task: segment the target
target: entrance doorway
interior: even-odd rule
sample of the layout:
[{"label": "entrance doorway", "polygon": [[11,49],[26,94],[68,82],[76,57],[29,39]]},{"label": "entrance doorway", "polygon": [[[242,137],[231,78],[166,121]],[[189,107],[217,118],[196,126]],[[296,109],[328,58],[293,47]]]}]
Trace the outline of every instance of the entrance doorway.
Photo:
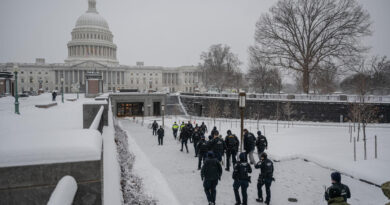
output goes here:
[{"label": "entrance doorway", "polygon": [[159,102],[154,102],[153,105],[153,115],[156,116],[160,116],[161,114],[161,103]]},{"label": "entrance doorway", "polygon": [[126,103],[117,103],[117,116],[120,117],[128,117],[137,116],[141,116],[143,115],[142,110],[143,104],[142,102],[136,103],[128,102],[124,102]]}]

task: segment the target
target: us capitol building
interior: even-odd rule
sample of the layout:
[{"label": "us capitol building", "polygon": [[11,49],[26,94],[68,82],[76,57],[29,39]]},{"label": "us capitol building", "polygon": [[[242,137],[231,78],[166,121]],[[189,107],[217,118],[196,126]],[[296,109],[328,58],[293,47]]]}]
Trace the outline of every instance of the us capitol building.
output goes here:
[{"label": "us capitol building", "polygon": [[137,62],[137,66],[120,65],[117,59],[117,47],[113,41],[113,35],[109,28],[107,21],[97,12],[95,0],[88,0],[88,10],[77,19],[75,27],[71,33],[71,41],[67,43],[68,51],[68,56],[64,63],[57,63],[51,64],[45,63],[45,59],[41,58],[37,58],[35,63],[0,63],[0,71],[4,71],[13,72],[15,64],[18,68],[18,92],[43,90],[47,92],[61,89],[61,78],[64,82],[64,93],[77,92],[78,87],[81,92],[85,91],[85,76],[87,72],[98,72],[103,78],[103,92],[115,91],[121,89],[137,89],[142,92],[152,91],[175,92],[193,92],[197,90],[201,87],[201,73],[197,67],[191,66],[174,67],[144,66],[143,62]]}]

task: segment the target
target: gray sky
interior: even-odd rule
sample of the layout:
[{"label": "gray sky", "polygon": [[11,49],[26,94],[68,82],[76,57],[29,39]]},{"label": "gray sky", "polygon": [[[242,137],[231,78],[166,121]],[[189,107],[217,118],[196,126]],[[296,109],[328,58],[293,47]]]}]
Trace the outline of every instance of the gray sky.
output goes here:
[{"label": "gray sky", "polygon": [[[210,45],[220,43],[229,45],[244,64],[242,68],[246,69],[246,63],[248,59],[247,49],[253,42],[254,26],[261,14],[267,11],[277,0],[97,0],[97,8],[100,14],[108,21],[110,28],[114,35],[114,42],[118,47],[118,59],[121,64],[134,65],[136,61],[144,61],[146,65],[174,66],[189,65],[197,65],[200,61],[199,57],[202,51],[206,51]],[[87,10],[87,0],[0,0],[0,62],[34,62],[37,57],[46,58],[46,62],[53,63],[62,63],[67,56],[67,43],[71,38],[70,33],[73,28],[78,17]],[[390,55],[390,26],[389,0],[359,0],[370,13],[373,24],[374,35],[365,40],[366,44],[372,47],[371,55]]]}]

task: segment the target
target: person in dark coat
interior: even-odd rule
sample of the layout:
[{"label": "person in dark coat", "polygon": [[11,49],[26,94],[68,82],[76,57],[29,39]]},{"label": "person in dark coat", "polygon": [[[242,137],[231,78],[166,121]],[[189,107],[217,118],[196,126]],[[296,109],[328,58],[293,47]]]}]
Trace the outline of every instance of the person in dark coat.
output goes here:
[{"label": "person in dark coat", "polygon": [[267,155],[264,151],[261,156],[261,160],[255,165],[255,168],[261,170],[259,176],[257,185],[258,193],[258,198],[255,200],[258,202],[263,202],[262,187],[264,185],[265,185],[266,193],[266,197],[265,204],[269,205],[271,198],[271,193],[270,189],[273,179],[274,181],[273,174],[274,171],[273,162],[267,158]]},{"label": "person in dark coat", "polygon": [[201,168],[202,159],[204,163],[208,150],[209,152],[209,145],[207,141],[205,139],[205,135],[201,136],[201,140],[199,141],[197,145],[197,149],[198,163],[198,170],[200,170]]},{"label": "person in dark coat", "polygon": [[347,202],[347,199],[351,197],[351,194],[348,186],[341,183],[341,174],[338,172],[333,172],[331,175],[332,184],[327,190],[325,193],[325,198],[329,203],[330,198],[331,198],[329,194],[331,189],[336,189],[340,190],[340,195],[343,199],[344,202]]},{"label": "person in dark coat", "polygon": [[218,131],[215,131],[214,133],[214,137],[210,142],[209,140],[211,151],[212,151],[219,162],[222,162],[222,156],[224,155],[226,148],[225,142],[224,141],[219,135]]},{"label": "person in dark coat", "polygon": [[215,134],[215,132],[218,132],[217,128],[214,126],[210,134],[213,138]]},{"label": "person in dark coat", "polygon": [[53,91],[52,94],[52,101],[56,101],[57,92],[55,91]]},{"label": "person in dark coat", "polygon": [[236,204],[234,205],[241,205],[241,201],[238,189],[241,187],[242,199],[242,205],[247,205],[247,189],[251,180],[249,173],[252,173],[252,169],[250,165],[247,161],[246,154],[242,152],[239,156],[239,162],[234,165],[233,177],[234,181],[233,185],[234,195],[235,193]]},{"label": "person in dark coat", "polygon": [[155,119],[152,125],[153,133],[153,135],[156,135],[157,134],[158,124]]},{"label": "person in dark coat", "polygon": [[195,128],[194,132],[193,133],[191,139],[192,137],[195,153],[195,157],[197,157],[197,148],[198,142],[199,142],[201,138],[201,134],[199,130],[197,129],[199,128]]},{"label": "person in dark coat", "polygon": [[200,127],[200,130],[203,136],[204,135],[206,134],[208,130],[207,131],[207,127],[203,121]]},{"label": "person in dark coat", "polygon": [[326,192],[327,192],[328,200],[327,199],[328,205],[349,205],[344,199],[342,195],[341,196],[342,191],[341,191],[340,187],[332,186],[328,188]]},{"label": "person in dark coat", "polygon": [[246,129],[244,129],[244,149],[246,154],[249,159],[251,164],[255,164],[255,161],[253,155],[255,147],[256,140],[255,136]]},{"label": "person in dark coat", "polygon": [[257,132],[258,136],[256,140],[256,145],[258,153],[258,157],[260,161],[260,159],[261,155],[268,146],[268,143],[266,137],[261,134],[261,131],[259,131]]},{"label": "person in dark coat", "polygon": [[203,185],[206,196],[209,203],[209,205],[214,205],[216,200],[216,187],[218,183],[218,180],[220,180],[222,175],[222,168],[219,162],[214,158],[214,154],[212,152],[208,152],[208,157],[205,162],[201,170],[201,178],[203,182]]},{"label": "person in dark coat", "polygon": [[161,125],[160,127],[157,131],[158,139],[158,145],[163,145],[164,130]]},{"label": "person in dark coat", "polygon": [[226,166],[225,170],[228,171],[230,170],[230,157],[232,160],[233,165],[235,165],[236,161],[236,157],[238,150],[239,146],[239,142],[238,138],[234,135],[232,133],[229,129],[227,132],[227,135],[225,139],[226,149]]},{"label": "person in dark coat", "polygon": [[188,121],[188,124],[186,126],[186,131],[188,135],[188,137],[190,141],[191,144],[192,142],[192,135],[194,131],[193,125],[192,125],[191,121]]},{"label": "person in dark coat", "polygon": [[187,127],[185,127],[181,130],[180,134],[179,139],[181,142],[181,150],[179,151],[183,151],[183,147],[184,145],[187,151],[187,153],[189,153],[187,143],[189,136],[190,138],[189,133]]}]

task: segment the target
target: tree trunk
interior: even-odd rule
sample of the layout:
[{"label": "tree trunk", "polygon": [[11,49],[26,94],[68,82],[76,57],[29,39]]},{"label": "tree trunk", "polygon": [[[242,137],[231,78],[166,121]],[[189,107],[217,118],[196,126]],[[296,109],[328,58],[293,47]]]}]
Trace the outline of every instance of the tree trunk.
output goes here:
[{"label": "tree trunk", "polygon": [[302,84],[304,93],[309,94],[309,74],[308,67],[306,66],[303,71],[303,80]]}]

